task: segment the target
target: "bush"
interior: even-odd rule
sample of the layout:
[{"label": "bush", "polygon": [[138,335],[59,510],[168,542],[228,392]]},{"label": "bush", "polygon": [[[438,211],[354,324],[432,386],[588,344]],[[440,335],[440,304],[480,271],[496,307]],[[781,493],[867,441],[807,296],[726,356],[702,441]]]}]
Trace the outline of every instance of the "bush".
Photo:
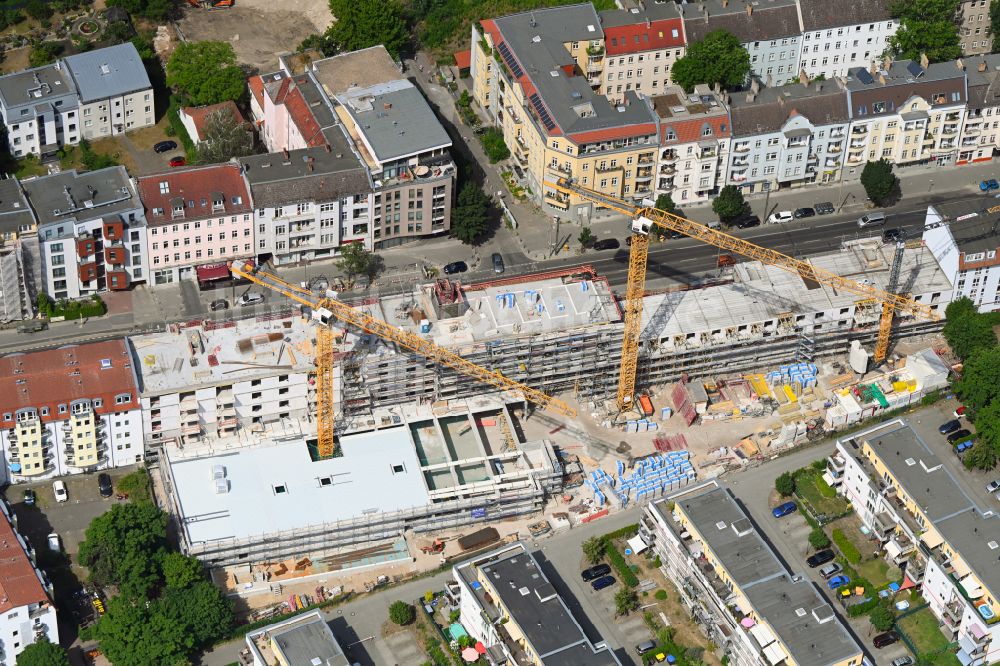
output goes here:
[{"label": "bush", "polygon": [[414,606],[398,599],[389,608],[389,619],[394,623],[400,626],[410,625],[415,619],[415,610]]},{"label": "bush", "polygon": [[850,539],[839,529],[833,529],[832,536],[833,541],[846,559],[852,564],[858,564],[861,560],[861,554],[858,549]]},{"label": "bush", "polygon": [[509,149],[505,143],[502,131],[496,128],[491,127],[482,132],[479,136],[482,146],[491,164],[501,161],[510,157],[510,153]]},{"label": "bush", "polygon": [[814,528],[809,535],[808,540],[811,547],[818,550],[826,547],[831,543],[825,532],[820,528]]},{"label": "bush", "polygon": [[605,551],[609,561],[617,571],[623,583],[629,587],[636,587],[639,582],[637,578],[626,561],[623,556],[609,539],[605,545]]},{"label": "bush", "polygon": [[151,499],[149,474],[144,467],[119,479],[117,483],[117,490],[121,493],[129,495],[130,499],[134,501],[148,500]]},{"label": "bush", "polygon": [[666,600],[668,596],[666,590],[658,589],[654,595],[657,600],[662,601]]},{"label": "bush", "polygon": [[[639,524],[635,523],[623,527],[619,529],[605,534],[603,538],[609,541],[611,540],[623,538],[630,538],[636,535],[639,529]],[[672,502],[668,508],[671,512],[673,508]]]},{"label": "bush", "polygon": [[895,623],[895,616],[891,609],[884,604],[878,604],[870,611],[869,619],[872,625],[876,630],[881,632],[888,631]]},{"label": "bush", "polygon": [[794,494],[795,490],[795,480],[793,476],[790,472],[786,472],[775,478],[775,488],[782,497],[788,497]]}]

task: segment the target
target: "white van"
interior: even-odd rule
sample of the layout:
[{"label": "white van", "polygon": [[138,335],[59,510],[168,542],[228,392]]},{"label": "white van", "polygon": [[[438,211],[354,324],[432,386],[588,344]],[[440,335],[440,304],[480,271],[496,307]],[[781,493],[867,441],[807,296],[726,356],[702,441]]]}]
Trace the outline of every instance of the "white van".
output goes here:
[{"label": "white van", "polygon": [[256,305],[265,301],[263,294],[255,292],[246,292],[240,297],[239,301],[241,306]]}]

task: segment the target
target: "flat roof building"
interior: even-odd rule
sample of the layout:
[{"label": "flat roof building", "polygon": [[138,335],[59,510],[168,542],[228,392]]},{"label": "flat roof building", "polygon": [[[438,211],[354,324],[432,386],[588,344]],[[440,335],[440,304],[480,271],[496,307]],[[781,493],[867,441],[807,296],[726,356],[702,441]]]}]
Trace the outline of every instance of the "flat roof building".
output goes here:
[{"label": "flat roof building", "polygon": [[269,625],[246,634],[245,638],[248,650],[253,659],[253,666],[270,666],[275,663],[287,666],[351,666],[349,662],[321,612],[317,609],[311,612]]}]

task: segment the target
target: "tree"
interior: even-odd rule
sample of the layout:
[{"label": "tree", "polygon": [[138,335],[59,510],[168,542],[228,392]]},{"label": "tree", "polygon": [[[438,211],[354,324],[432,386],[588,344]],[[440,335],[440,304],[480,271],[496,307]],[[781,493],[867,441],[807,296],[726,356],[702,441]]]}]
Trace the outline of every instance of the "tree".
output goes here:
[{"label": "tree", "polygon": [[142,16],[150,19],[156,22],[161,22],[169,16],[174,8],[172,0],[107,0],[106,5],[109,7],[121,7],[134,16]]},{"label": "tree", "polygon": [[116,666],[147,666],[151,664],[176,664],[187,663],[187,656],[195,647],[195,637],[188,633],[184,622],[176,618],[160,613],[158,605],[141,596],[137,597],[129,594],[121,594],[105,602],[106,612],[94,626],[93,635],[106,657]]},{"label": "tree", "polygon": [[898,189],[898,179],[892,172],[894,164],[883,158],[876,161],[868,161],[865,166],[861,175],[861,182],[865,189],[867,195],[872,202],[879,206],[883,205],[887,198]]},{"label": "tree", "polygon": [[194,642],[194,647],[206,645],[227,634],[234,624],[232,603],[223,595],[221,590],[206,580],[202,579],[185,588],[167,588],[155,604],[156,615],[168,619],[181,625]]},{"label": "tree", "polygon": [[614,597],[616,612],[616,616],[624,616],[637,609],[639,605],[638,599],[634,590],[626,587],[619,590]]},{"label": "tree", "polygon": [[167,546],[166,530],[167,516],[151,502],[142,501],[114,505],[111,510],[93,520],[85,533],[85,539],[79,546],[79,562],[90,570],[90,581],[98,585],[116,584],[123,592],[141,595],[158,582],[160,575],[157,563]]},{"label": "tree", "polygon": [[784,472],[775,479],[775,488],[782,497],[787,497],[794,494],[796,485],[794,477],[790,472]]},{"label": "tree", "polygon": [[245,88],[245,78],[243,72],[236,64],[235,52],[229,43],[216,41],[182,42],[178,45],[167,64],[167,85],[175,89],[187,104],[195,106],[214,104],[230,100],[238,100],[243,96]]},{"label": "tree", "polygon": [[976,349],[987,348],[996,345],[996,336],[993,331],[994,320],[995,316],[990,314],[982,314],[978,312],[975,305],[969,298],[964,297],[951,302],[947,307],[945,315],[946,319],[942,332],[953,352],[962,359],[970,357]]},{"label": "tree", "polygon": [[996,456],[1000,458],[1000,399],[994,399],[985,407],[975,413],[975,425],[979,441],[991,448]]},{"label": "tree", "polygon": [[930,62],[940,62],[954,59],[962,55],[957,24],[954,19],[961,0],[897,0],[891,7],[891,14],[899,20],[899,26],[894,36],[889,39],[889,49],[897,58],[919,61],[922,55],[926,55]]},{"label": "tree", "polygon": [[719,85],[728,89],[733,89],[743,85],[751,69],[749,55],[737,37],[724,30],[716,30],[707,34],[704,39],[690,44],[685,55],[674,63],[670,71],[672,80],[690,93],[697,84]]},{"label": "tree", "polygon": [[989,11],[990,27],[990,33],[996,40],[1000,35],[1000,0],[991,0]]},{"label": "tree", "polygon": [[727,223],[747,211],[748,206],[741,191],[736,187],[732,185],[726,185],[720,191],[717,197],[713,200],[712,205],[713,210],[718,216],[723,223]]},{"label": "tree", "polygon": [[187,556],[179,552],[173,551],[162,555],[160,565],[164,581],[167,587],[174,588],[185,588],[205,579],[201,562],[196,558]]},{"label": "tree", "polygon": [[340,251],[340,258],[335,262],[338,269],[344,271],[347,275],[350,281],[357,275],[368,275],[371,277],[370,273],[374,257],[373,253],[365,248],[361,241],[355,241],[341,246]]},{"label": "tree", "polygon": [[39,21],[45,20],[51,17],[53,13],[53,11],[49,4],[41,0],[30,0],[24,8],[29,16]]},{"label": "tree", "polygon": [[81,162],[86,170],[94,171],[118,165],[118,162],[108,155],[94,152],[88,139],[80,139],[79,148],[81,152]]},{"label": "tree", "polygon": [[578,241],[580,245],[581,249],[585,249],[593,245],[596,239],[596,238],[589,226],[583,228],[578,237]]},{"label": "tree", "polygon": [[463,187],[458,196],[457,206],[452,209],[451,235],[466,244],[472,244],[486,231],[488,224],[488,218],[489,200],[481,188],[469,180]]},{"label": "tree", "polygon": [[873,627],[879,632],[888,631],[895,623],[895,615],[885,604],[879,604],[872,609],[869,615],[869,619]]},{"label": "tree", "polygon": [[198,156],[200,161],[206,163],[223,162],[233,157],[243,157],[254,153],[254,138],[249,124],[239,119],[231,109],[225,107],[211,112],[206,116],[204,124],[204,136],[198,147]]},{"label": "tree", "polygon": [[16,666],[71,666],[65,649],[56,644],[52,643],[43,635],[33,643],[25,647],[23,651],[16,656]]},{"label": "tree", "polygon": [[810,546],[814,549],[818,550],[829,546],[830,540],[822,528],[817,527],[811,530],[808,539]]},{"label": "tree", "polygon": [[[505,142],[502,131],[499,128],[489,127],[479,135],[482,146],[491,164],[501,161],[510,157],[510,151]],[[478,116],[476,120],[478,123]]]},{"label": "tree", "polygon": [[594,536],[584,541],[581,546],[583,553],[590,564],[598,564],[603,558],[606,551],[606,541],[601,537]]},{"label": "tree", "polygon": [[32,67],[40,67],[52,63],[61,55],[64,50],[64,46],[60,43],[54,42],[42,42],[31,47],[29,53],[29,65]]},{"label": "tree", "polygon": [[404,19],[400,5],[395,0],[350,2],[341,2],[334,0],[330,4],[336,19],[327,31],[325,35],[338,51],[354,51],[382,44],[393,58],[398,58],[409,46],[409,30]]},{"label": "tree", "polygon": [[979,469],[986,470],[993,469],[997,463],[997,452],[990,444],[983,440],[979,440],[973,447],[966,452],[962,461],[967,469]]},{"label": "tree", "polygon": [[678,215],[678,209],[672,198],[669,194],[662,194],[657,197],[655,204],[655,208],[672,215]]},{"label": "tree", "polygon": [[297,48],[297,52],[303,52],[312,49],[318,50],[324,55],[329,56],[335,54],[335,46],[326,35],[311,34],[302,41]]},{"label": "tree", "polygon": [[[954,383],[955,390],[961,397],[964,404],[974,412],[978,412],[995,400],[1000,400],[997,396],[997,388],[1000,384],[1000,347],[995,346],[988,349],[981,349],[965,360],[962,378]],[[980,422],[980,417],[977,413],[976,422]]]},{"label": "tree", "polygon": [[389,619],[394,623],[401,626],[407,625],[411,623],[415,620],[415,607],[401,600],[397,600],[390,605],[389,610]]}]

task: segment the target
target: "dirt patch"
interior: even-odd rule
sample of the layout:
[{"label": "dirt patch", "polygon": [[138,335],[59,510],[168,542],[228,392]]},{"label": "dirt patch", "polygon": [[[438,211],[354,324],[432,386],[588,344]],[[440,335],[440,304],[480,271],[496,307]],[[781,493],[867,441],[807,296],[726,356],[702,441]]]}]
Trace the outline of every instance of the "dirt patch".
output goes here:
[{"label": "dirt patch", "polygon": [[178,22],[180,29],[187,41],[205,41],[210,40],[227,41],[233,46],[239,62],[250,66],[262,72],[273,71],[278,67],[278,54],[293,51],[304,38],[310,34],[323,32],[333,20],[326,1],[320,0],[287,0],[279,4],[262,0],[241,0],[231,9],[208,11],[196,9],[185,9],[184,18]]},{"label": "dirt patch", "polygon": [[24,48],[13,49],[5,52],[2,64],[0,64],[0,73],[6,74],[23,70],[29,68],[29,61],[30,47],[22,47]]}]

